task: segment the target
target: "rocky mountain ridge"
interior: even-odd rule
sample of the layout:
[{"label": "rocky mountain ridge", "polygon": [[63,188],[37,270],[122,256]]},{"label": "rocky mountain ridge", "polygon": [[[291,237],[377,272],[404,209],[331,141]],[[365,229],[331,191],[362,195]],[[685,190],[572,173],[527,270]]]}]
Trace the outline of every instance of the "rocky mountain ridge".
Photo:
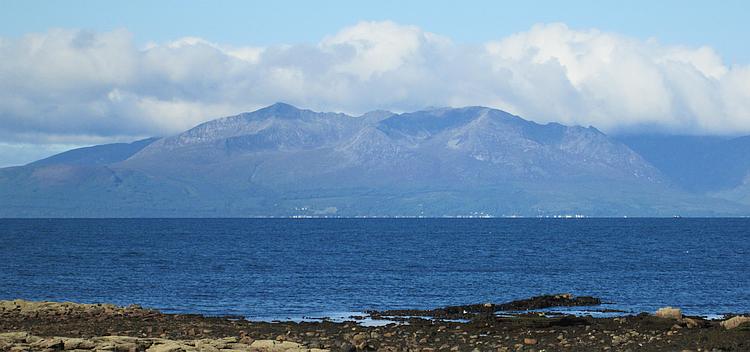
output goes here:
[{"label": "rocky mountain ridge", "polygon": [[6,204],[0,216],[476,216],[545,216],[567,214],[599,216],[739,215],[748,209],[740,202],[686,192],[675,185],[670,178],[625,144],[592,127],[566,126],[556,123],[538,124],[499,110],[484,107],[438,108],[399,114],[379,110],[356,117],[338,113],[320,113],[279,103],[256,111],[210,121],[174,136],[120,145],[99,146],[68,152],[21,167],[0,169],[0,197]]}]

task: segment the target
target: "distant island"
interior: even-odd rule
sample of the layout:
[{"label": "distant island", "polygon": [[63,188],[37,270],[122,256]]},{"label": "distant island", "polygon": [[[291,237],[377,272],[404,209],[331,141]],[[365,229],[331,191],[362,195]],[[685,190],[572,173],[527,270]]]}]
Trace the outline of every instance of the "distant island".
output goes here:
[{"label": "distant island", "polygon": [[321,113],[278,103],[259,110],[207,122],[174,136],[76,149],[18,167],[0,168],[0,217],[454,217],[715,216],[750,216],[750,138],[686,137],[641,135],[609,136],[593,127],[567,126],[558,123],[538,124],[499,110],[484,107],[438,108],[400,114],[378,110],[356,117],[338,113]]}]

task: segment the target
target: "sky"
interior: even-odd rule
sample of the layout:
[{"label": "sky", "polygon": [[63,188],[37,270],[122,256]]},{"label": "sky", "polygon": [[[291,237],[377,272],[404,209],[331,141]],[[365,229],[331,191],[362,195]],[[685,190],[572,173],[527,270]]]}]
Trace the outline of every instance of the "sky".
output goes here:
[{"label": "sky", "polygon": [[207,120],[251,110],[280,101],[319,111],[340,111],[355,115],[377,109],[409,111],[431,106],[482,105],[502,109],[540,123],[553,121],[596,127],[610,134],[650,131],[663,133],[733,135],[750,134],[750,47],[748,43],[750,3],[743,1],[384,1],[72,1],[0,0],[0,167],[23,164],[73,147],[174,134]]}]

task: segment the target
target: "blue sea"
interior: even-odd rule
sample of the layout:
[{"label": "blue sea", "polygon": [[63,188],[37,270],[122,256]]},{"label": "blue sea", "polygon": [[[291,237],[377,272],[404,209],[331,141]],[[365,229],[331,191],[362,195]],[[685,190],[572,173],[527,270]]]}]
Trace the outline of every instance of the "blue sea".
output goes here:
[{"label": "blue sea", "polygon": [[750,312],[750,219],[680,219],[27,219],[0,219],[0,299],[17,299],[136,304],[171,312],[245,316],[250,319],[296,319],[375,309],[424,308],[488,302],[502,302],[548,293],[568,293],[601,297],[607,304],[603,307],[633,312],[650,311],[668,305],[680,307],[690,315]]}]

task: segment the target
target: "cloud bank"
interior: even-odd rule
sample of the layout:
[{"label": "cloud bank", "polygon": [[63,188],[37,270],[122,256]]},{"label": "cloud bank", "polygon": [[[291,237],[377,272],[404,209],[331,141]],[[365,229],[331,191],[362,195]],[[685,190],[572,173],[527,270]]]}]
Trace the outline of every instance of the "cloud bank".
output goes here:
[{"label": "cloud bank", "polygon": [[101,33],[87,31],[58,29],[16,38],[0,38],[0,141],[7,143],[68,144],[177,133],[205,120],[251,110],[280,100],[315,110],[361,113],[375,109],[406,111],[432,106],[482,105],[499,108],[538,122],[558,121],[568,124],[592,125],[611,133],[645,128],[675,133],[737,134],[750,132],[750,65],[727,66],[713,49],[663,45],[655,40],[640,40],[599,30],[574,30],[563,24],[541,24],[523,32],[479,45],[458,44],[449,38],[410,26],[387,22],[361,22],[320,40],[318,44],[234,47],[192,37],[138,47],[127,29]]}]

